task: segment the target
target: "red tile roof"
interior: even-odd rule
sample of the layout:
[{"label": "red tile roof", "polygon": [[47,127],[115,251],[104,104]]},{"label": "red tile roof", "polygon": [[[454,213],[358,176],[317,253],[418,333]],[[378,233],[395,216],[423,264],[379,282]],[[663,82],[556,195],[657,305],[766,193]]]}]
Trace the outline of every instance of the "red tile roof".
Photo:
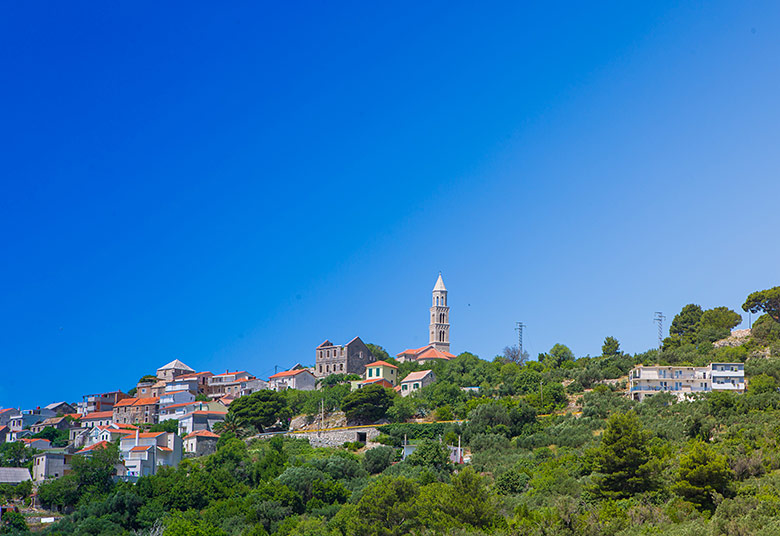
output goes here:
[{"label": "red tile roof", "polygon": [[457,357],[448,352],[443,352],[431,347],[426,350],[420,354],[416,356],[416,360],[425,359],[441,359],[448,360]]},{"label": "red tile roof", "polygon": [[298,374],[306,372],[311,372],[307,369],[294,369],[296,370],[291,370],[280,372],[269,377],[269,379],[288,377],[294,376]]},{"label": "red tile roof", "polygon": [[384,366],[392,368],[397,369],[398,367],[387,362],[382,360],[380,360],[366,365],[366,367],[377,366]]},{"label": "red tile roof", "polygon": [[50,444],[50,440],[41,438],[23,438],[18,441],[24,442],[22,443],[28,444],[39,441],[43,441]]},{"label": "red tile roof", "polygon": [[75,420],[80,420],[83,416],[82,414],[76,413],[68,413],[70,414],[66,414],[63,416],[70,417]]},{"label": "red tile roof", "polygon": [[179,379],[192,379],[201,376],[209,374],[214,375],[209,371],[203,371],[205,372],[190,373],[175,377],[173,381],[175,381]]},{"label": "red tile roof", "polygon": [[135,446],[130,449],[131,452],[141,452],[149,450],[153,446],[151,445],[144,446],[138,445],[140,446]]},{"label": "red tile roof", "polygon": [[121,400],[114,405],[114,408],[134,405],[138,399],[134,398],[127,398]]},{"label": "red tile roof", "polygon": [[100,441],[100,442],[84,448],[79,451],[78,452],[78,453],[82,453],[91,451],[98,448],[105,448],[110,444],[106,441]]},{"label": "red tile roof", "polygon": [[6,408],[4,409],[0,409],[0,414],[7,412],[12,411],[15,409],[13,408]]},{"label": "red tile roof", "polygon": [[366,385],[370,384],[379,383],[383,384],[386,388],[393,388],[393,387],[392,383],[387,380],[383,378],[371,378],[373,379],[368,379],[361,382],[359,383]]},{"label": "red tile roof", "polygon": [[191,433],[184,437],[184,439],[195,437],[216,438],[221,437],[217,434],[207,430],[198,430]]},{"label": "red tile roof", "polygon": [[228,372],[220,374],[215,375],[215,377],[232,375],[245,374],[249,374],[245,371],[238,371],[236,372]]},{"label": "red tile roof", "polygon": [[163,446],[158,446],[157,449],[166,452],[173,452],[173,450],[171,448]]},{"label": "red tile roof", "polygon": [[146,398],[142,398],[138,399],[136,403],[133,405],[139,405],[137,406],[146,405],[158,404],[159,402],[159,397],[150,397]]},{"label": "red tile roof", "polygon": [[411,355],[409,354],[415,355],[417,354],[428,347],[428,346],[418,348],[414,349],[408,349],[396,355],[399,357],[403,355]]},{"label": "red tile roof", "polygon": [[[112,418],[114,412],[110,411],[103,411],[99,412],[95,412],[89,413],[83,416],[82,420],[91,420],[95,419],[99,420],[101,419]],[[122,400],[116,405],[122,405]],[[128,400],[133,400],[131,399],[125,399]]]}]

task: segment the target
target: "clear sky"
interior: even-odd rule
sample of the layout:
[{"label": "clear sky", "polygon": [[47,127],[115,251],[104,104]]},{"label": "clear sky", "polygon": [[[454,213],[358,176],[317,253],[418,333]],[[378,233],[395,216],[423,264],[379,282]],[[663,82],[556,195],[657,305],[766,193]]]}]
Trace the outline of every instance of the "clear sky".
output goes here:
[{"label": "clear sky", "polygon": [[616,336],[626,351],[642,352],[655,344],[654,310],[672,317],[685,303],[739,308],[748,292],[780,284],[780,180],[780,4],[776,2],[489,3],[451,2],[179,2],[11,2],[0,11],[0,178],[0,406],[40,406],[56,400],[78,401],[84,393],[130,388],[140,376],[177,357],[198,370],[246,370],[265,378],[278,367],[314,362],[314,348],[325,338],[343,344],[357,335],[394,353],[427,343],[428,306],[438,270],[450,291],[452,349],[491,358],[516,340],[515,321],[526,323],[526,347],[534,356],[561,341],[579,355],[598,354],[605,335]]}]

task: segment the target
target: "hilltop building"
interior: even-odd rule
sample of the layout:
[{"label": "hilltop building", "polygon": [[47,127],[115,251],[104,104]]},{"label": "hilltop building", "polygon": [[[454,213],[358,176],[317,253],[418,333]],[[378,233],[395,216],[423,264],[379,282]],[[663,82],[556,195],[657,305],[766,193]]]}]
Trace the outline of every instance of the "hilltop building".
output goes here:
[{"label": "hilltop building", "polygon": [[450,352],[449,330],[450,332],[449,313],[450,309],[448,305],[447,291],[440,272],[432,292],[432,305],[430,309],[429,344],[419,348],[408,349],[396,355],[398,362],[415,361],[425,364],[439,360],[448,360],[457,357]]},{"label": "hilltop building", "polygon": [[441,273],[440,272],[432,293],[432,307],[430,308],[431,318],[429,329],[430,335],[429,344],[439,351],[449,353],[450,348],[449,337],[449,307],[447,304],[447,290],[443,282]]},{"label": "hilltop building", "polygon": [[744,363],[712,363],[706,367],[678,366],[638,366],[632,369],[629,374],[629,397],[640,402],[646,398],[660,392],[668,392],[675,395],[680,400],[697,393],[705,393],[713,391],[728,391],[743,393],[745,389]]},{"label": "hilltop building", "polygon": [[372,353],[358,336],[345,345],[334,345],[331,341],[326,340],[316,348],[316,357],[315,374],[316,378],[322,378],[334,374],[355,374],[362,375],[367,364],[375,360]]},{"label": "hilltop building", "polygon": [[169,363],[157,369],[157,378],[166,382],[170,382],[177,377],[182,375],[195,373],[195,370],[190,367],[179,360],[175,359]]}]

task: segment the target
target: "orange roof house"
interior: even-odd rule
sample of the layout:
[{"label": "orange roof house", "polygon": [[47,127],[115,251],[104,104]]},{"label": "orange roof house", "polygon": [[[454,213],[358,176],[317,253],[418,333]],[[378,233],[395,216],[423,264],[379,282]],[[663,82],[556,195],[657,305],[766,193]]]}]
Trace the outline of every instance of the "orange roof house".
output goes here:
[{"label": "orange roof house", "polygon": [[309,369],[297,369],[280,372],[269,377],[269,385],[270,389],[278,391],[287,389],[314,390],[316,386],[316,379]]}]

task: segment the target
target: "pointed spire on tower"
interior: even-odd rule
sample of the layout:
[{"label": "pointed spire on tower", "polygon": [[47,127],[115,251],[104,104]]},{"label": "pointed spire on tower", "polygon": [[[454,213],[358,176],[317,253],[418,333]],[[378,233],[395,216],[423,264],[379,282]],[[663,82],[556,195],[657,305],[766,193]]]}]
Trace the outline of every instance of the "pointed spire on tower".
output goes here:
[{"label": "pointed spire on tower", "polygon": [[436,291],[445,291],[447,290],[443,282],[442,275],[440,271],[435,286],[433,290]]}]

